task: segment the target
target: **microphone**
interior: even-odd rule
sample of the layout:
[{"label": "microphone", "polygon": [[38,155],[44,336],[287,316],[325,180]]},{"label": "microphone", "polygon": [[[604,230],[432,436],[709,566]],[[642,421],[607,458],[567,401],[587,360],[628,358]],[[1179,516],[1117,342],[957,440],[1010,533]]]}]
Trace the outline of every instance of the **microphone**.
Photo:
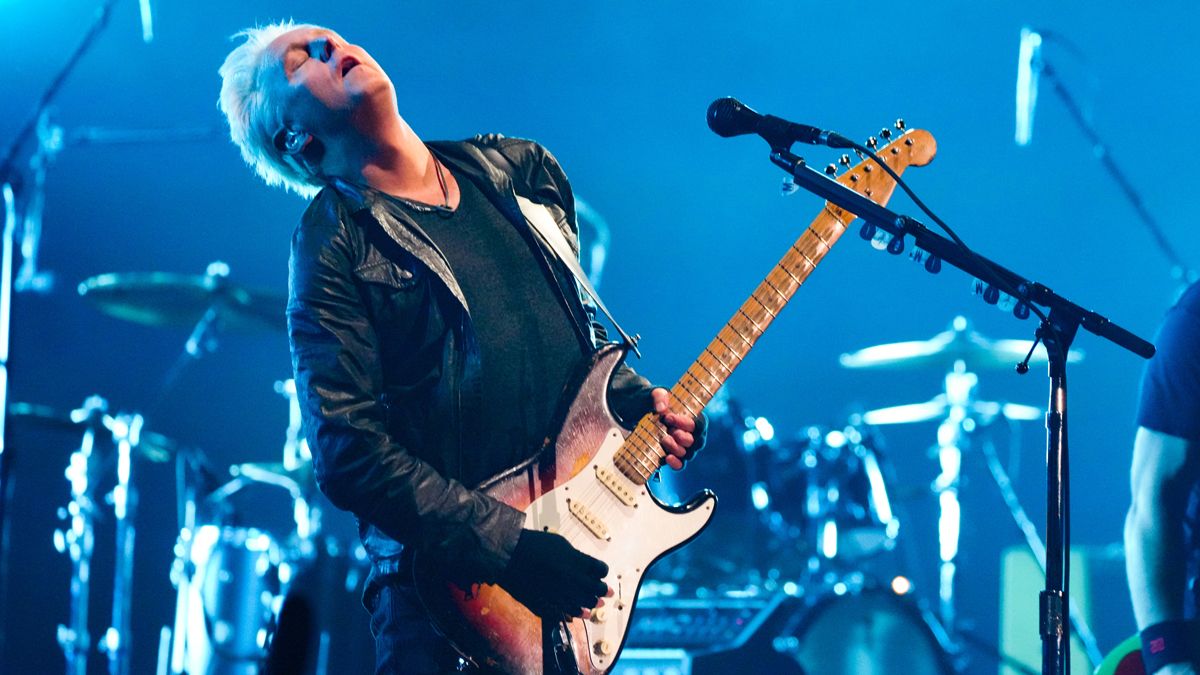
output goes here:
[{"label": "microphone", "polygon": [[145,43],[149,44],[153,39],[153,26],[151,8],[151,0],[139,0],[139,4],[142,32],[142,36]]},{"label": "microphone", "polygon": [[853,142],[837,133],[811,126],[792,122],[772,115],[762,115],[731,96],[715,100],[709,107],[707,113],[708,127],[723,138],[756,133],[767,141],[773,149],[786,149],[796,142],[840,148],[853,147]]},{"label": "microphone", "polygon": [[1043,66],[1041,55],[1042,36],[1028,27],[1023,27],[1020,34],[1020,42],[1016,88],[1016,114],[1015,141],[1018,146],[1027,146],[1031,141],[1040,74]]}]

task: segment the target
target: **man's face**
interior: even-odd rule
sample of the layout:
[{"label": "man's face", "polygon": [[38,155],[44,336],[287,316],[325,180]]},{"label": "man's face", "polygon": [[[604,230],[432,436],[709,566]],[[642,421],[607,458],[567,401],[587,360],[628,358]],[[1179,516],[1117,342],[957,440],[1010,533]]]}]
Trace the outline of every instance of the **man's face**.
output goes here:
[{"label": "man's face", "polygon": [[304,27],[290,31],[276,38],[268,47],[269,59],[263,82],[281,115],[280,123],[303,129],[322,137],[350,130],[358,118],[372,118],[381,113],[395,114],[395,93],[390,80],[375,60],[360,47],[349,44],[334,32],[322,28]]}]

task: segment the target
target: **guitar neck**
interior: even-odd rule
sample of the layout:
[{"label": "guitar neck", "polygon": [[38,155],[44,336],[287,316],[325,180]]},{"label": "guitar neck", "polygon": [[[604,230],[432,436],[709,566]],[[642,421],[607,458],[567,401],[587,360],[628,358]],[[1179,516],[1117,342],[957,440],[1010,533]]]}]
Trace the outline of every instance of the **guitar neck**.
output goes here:
[{"label": "guitar neck", "polygon": [[[762,335],[841,236],[854,216],[827,202],[825,207],[706,347],[670,391],[672,412],[697,416],[707,405]],[[632,480],[642,485],[661,467],[664,456],[658,443],[665,430],[656,415],[646,415],[639,423],[616,458],[618,467]]]},{"label": "guitar neck", "polygon": [[[827,201],[823,209],[671,389],[670,405],[673,412],[695,416],[706,406],[788,302],[842,235],[855,216]],[[620,471],[633,482],[643,485],[666,461],[659,441],[666,432],[659,415],[646,414],[613,458]],[[909,166],[923,166],[929,163],[936,152],[936,142],[927,131],[910,129],[876,153],[898,175]],[[888,202],[896,186],[892,178],[867,161],[863,161],[837,178],[838,182],[882,205]]]}]

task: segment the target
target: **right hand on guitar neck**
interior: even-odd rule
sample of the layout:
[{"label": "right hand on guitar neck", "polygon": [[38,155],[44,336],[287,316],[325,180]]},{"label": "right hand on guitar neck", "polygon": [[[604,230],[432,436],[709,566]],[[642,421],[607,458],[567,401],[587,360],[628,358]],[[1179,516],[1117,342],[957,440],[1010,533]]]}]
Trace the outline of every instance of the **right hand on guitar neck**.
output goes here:
[{"label": "right hand on guitar neck", "polygon": [[507,592],[533,612],[544,619],[560,620],[564,617],[588,617],[591,609],[603,604],[602,598],[613,594],[603,579],[608,573],[608,567],[604,562],[579,551],[560,535],[535,530],[523,529],[507,568],[502,574],[499,583]]}]

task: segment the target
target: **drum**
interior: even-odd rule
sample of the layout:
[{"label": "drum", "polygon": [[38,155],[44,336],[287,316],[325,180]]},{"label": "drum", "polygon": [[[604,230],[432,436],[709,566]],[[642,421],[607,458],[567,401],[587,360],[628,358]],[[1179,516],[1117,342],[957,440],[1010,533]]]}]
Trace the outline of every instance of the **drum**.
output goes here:
[{"label": "drum", "polygon": [[753,486],[756,501],[768,510],[771,529],[784,539],[799,540],[796,547],[824,559],[856,560],[894,547],[900,524],[892,510],[885,483],[883,460],[877,449],[878,442],[856,426],[850,425],[839,430],[810,426],[796,442],[768,447],[773,467],[764,482]]},{"label": "drum", "polygon": [[776,649],[790,655],[808,674],[833,675],[953,675],[954,670],[946,647],[948,643],[944,632],[929,613],[919,608],[911,597],[898,595],[889,590],[877,589],[830,593],[798,614],[783,635],[775,640]]},{"label": "drum", "polygon": [[193,575],[180,599],[186,644],[181,655],[187,672],[193,675],[254,675],[260,671],[280,600],[280,549],[270,535],[252,528],[222,527],[209,524],[196,529],[188,558]]}]

